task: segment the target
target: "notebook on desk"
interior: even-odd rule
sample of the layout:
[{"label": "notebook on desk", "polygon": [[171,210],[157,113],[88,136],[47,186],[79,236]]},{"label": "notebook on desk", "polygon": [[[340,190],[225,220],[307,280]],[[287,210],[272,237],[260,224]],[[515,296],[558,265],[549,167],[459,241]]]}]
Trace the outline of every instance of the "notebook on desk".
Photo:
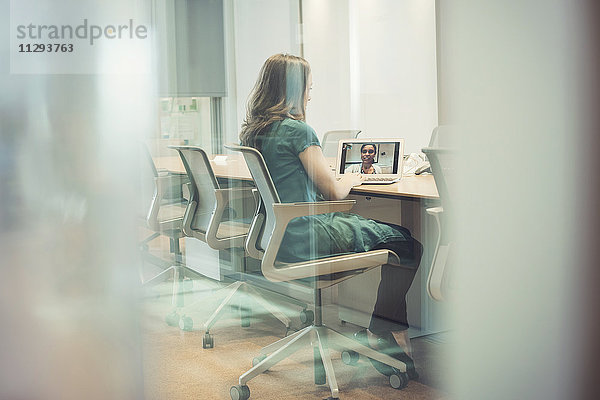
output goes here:
[{"label": "notebook on desk", "polygon": [[364,176],[366,184],[387,184],[396,182],[400,180],[402,176],[402,167],[404,148],[404,139],[376,139],[378,138],[364,139],[350,139],[340,140],[338,148],[336,163],[336,176],[339,180],[346,173],[352,173],[356,172],[360,173]]}]

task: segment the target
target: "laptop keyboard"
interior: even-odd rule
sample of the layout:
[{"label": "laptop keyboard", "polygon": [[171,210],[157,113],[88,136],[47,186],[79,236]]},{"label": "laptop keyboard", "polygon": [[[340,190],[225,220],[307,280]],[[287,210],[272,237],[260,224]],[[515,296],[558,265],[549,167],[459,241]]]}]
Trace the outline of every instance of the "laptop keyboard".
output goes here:
[{"label": "laptop keyboard", "polygon": [[388,182],[393,181],[398,179],[394,177],[369,177],[365,179],[365,181],[370,182]]},{"label": "laptop keyboard", "polygon": [[364,184],[390,184],[399,181],[399,177],[375,177],[369,176],[369,177],[365,179]]}]

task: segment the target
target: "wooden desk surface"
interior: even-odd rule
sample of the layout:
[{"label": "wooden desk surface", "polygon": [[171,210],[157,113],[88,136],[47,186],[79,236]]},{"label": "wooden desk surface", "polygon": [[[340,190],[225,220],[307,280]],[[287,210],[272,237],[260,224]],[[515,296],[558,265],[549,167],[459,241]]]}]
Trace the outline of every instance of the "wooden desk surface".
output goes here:
[{"label": "wooden desk surface", "polygon": [[[363,185],[353,188],[351,192],[355,194],[372,195],[376,196],[379,195],[395,197],[430,198],[434,199],[439,197],[433,176],[429,175],[418,176],[410,175],[402,178],[402,180],[393,184],[379,184]],[[243,180],[252,180],[249,170],[241,155],[237,155],[228,154],[226,160],[222,161],[218,159],[215,162],[215,156],[209,156],[214,173],[217,177],[228,178]],[[186,173],[179,156],[164,156],[154,158],[157,168],[163,168],[175,172]]]},{"label": "wooden desk surface", "polygon": [[420,175],[422,176],[408,175],[410,176],[405,176],[398,182],[391,184],[375,184],[363,185],[356,187],[351,190],[351,193],[356,194],[361,194],[382,195],[396,197],[428,198],[435,199],[439,198],[433,175]]},{"label": "wooden desk surface", "polygon": [[[252,181],[251,175],[243,158],[241,155],[227,155],[227,159],[222,161],[218,159],[215,161],[215,155],[209,155],[210,162],[214,172],[217,177],[228,178]],[[153,157],[157,168],[162,168],[173,172],[186,173],[184,166],[179,156],[164,156],[160,157]]]}]

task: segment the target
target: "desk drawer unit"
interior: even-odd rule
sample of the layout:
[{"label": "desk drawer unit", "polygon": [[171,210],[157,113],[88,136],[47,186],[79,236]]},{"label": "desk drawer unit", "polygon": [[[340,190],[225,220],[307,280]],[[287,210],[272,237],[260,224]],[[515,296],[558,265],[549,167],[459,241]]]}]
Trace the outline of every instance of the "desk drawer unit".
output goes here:
[{"label": "desk drawer unit", "polygon": [[[397,198],[359,195],[353,194],[348,197],[357,201],[351,212],[376,220],[401,225],[409,229],[414,237],[424,245],[424,253],[420,268],[407,295],[408,317],[411,328],[411,336],[442,330],[438,320],[442,312],[438,309],[444,306],[434,302],[428,297],[425,284],[430,265],[437,232],[435,225],[426,215],[425,208],[431,205],[429,200],[413,198]],[[380,267],[343,282],[338,286],[337,303],[339,307],[339,319],[363,326],[368,326],[375,301],[380,278]]]}]

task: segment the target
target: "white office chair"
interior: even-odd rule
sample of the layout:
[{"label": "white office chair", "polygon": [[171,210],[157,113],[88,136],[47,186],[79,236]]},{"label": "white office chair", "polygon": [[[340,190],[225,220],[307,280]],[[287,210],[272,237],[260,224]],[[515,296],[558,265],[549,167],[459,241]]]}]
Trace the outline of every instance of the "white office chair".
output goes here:
[{"label": "white office chair", "polygon": [[325,133],[321,144],[323,154],[327,158],[335,158],[337,155],[339,141],[343,139],[351,139],[356,138],[361,131],[359,130],[333,130]]},{"label": "white office chair", "polygon": [[[172,305],[174,310],[184,305],[184,290],[183,283],[186,276],[197,276],[196,272],[184,266],[179,241],[183,236],[183,218],[187,205],[187,201],[183,196],[183,187],[188,181],[186,175],[170,173],[166,171],[158,171],[146,146],[142,144],[141,147],[143,162],[146,166],[143,172],[148,171],[151,178],[151,184],[153,195],[145,219],[146,226],[155,232],[139,244],[142,252],[142,259],[162,268],[164,270],[150,279],[144,280],[143,265],[140,264],[140,279],[144,287],[159,283],[172,276],[173,280],[172,293]],[[170,252],[174,256],[172,261],[163,260],[149,253],[147,244],[161,235],[168,236]],[[176,326],[178,321],[173,321],[173,311],[164,318],[169,325]]]},{"label": "white office chair", "polygon": [[321,289],[334,285],[344,280],[373,268],[386,264],[399,265],[398,255],[389,250],[377,250],[294,263],[284,263],[276,259],[287,225],[293,218],[339,211],[344,212],[348,211],[354,206],[355,200],[329,201],[310,203],[282,203],[276,190],[261,154],[253,148],[231,145],[224,145],[228,149],[242,152],[259,192],[261,199],[261,206],[252,224],[246,244],[246,249],[249,255],[261,260],[261,268],[265,277],[273,281],[284,281],[313,286],[315,300],[314,323],[309,326],[262,349],[260,353],[253,361],[253,368],[239,377],[239,384],[230,389],[231,398],[236,400],[249,398],[250,392],[246,383],[258,375],[266,371],[304,346],[314,346],[315,350],[315,384],[323,384],[327,381],[329,385],[332,399],[337,399],[339,392],[329,350],[332,347],[342,351],[342,360],[350,365],[357,362],[360,354],[396,368],[389,378],[392,387],[399,389],[407,385],[406,365],[399,360],[378,352],[323,325],[321,305]]},{"label": "white office chair", "polygon": [[[183,219],[183,231],[186,236],[198,239],[205,242],[213,249],[220,250],[237,248],[242,250],[240,257],[244,257],[243,250],[250,224],[232,214],[236,213],[234,203],[241,201],[249,201],[256,202],[256,190],[252,188],[221,188],[215,176],[207,156],[202,148],[191,146],[169,146],[178,152],[190,179],[190,200]],[[218,291],[211,297],[224,299],[218,306],[210,317],[200,325],[204,331],[203,342],[203,348],[210,348],[215,347],[213,337],[210,333],[210,329],[220,317],[228,304],[232,304],[240,295],[242,299],[249,298],[259,304],[283,323],[287,331],[290,327],[290,320],[273,302],[269,301],[255,288],[244,281],[243,271],[238,271],[241,279]],[[189,313],[199,305],[203,306],[209,299],[205,297],[181,309],[181,316],[179,320],[179,325],[182,330],[188,331],[193,329],[195,323]],[[249,326],[249,317],[247,308],[240,307],[242,326]]]},{"label": "white office chair", "polygon": [[453,210],[453,206],[448,185],[448,181],[452,179],[454,168],[453,160],[455,155],[454,151],[446,148],[423,148],[422,150],[427,156],[430,163],[442,205],[439,207],[428,208],[426,212],[435,218],[438,229],[438,236],[431,267],[428,275],[427,284],[427,292],[432,299],[439,301],[447,300],[453,290],[451,279],[449,258],[452,245],[452,240],[449,227],[448,215]]}]

